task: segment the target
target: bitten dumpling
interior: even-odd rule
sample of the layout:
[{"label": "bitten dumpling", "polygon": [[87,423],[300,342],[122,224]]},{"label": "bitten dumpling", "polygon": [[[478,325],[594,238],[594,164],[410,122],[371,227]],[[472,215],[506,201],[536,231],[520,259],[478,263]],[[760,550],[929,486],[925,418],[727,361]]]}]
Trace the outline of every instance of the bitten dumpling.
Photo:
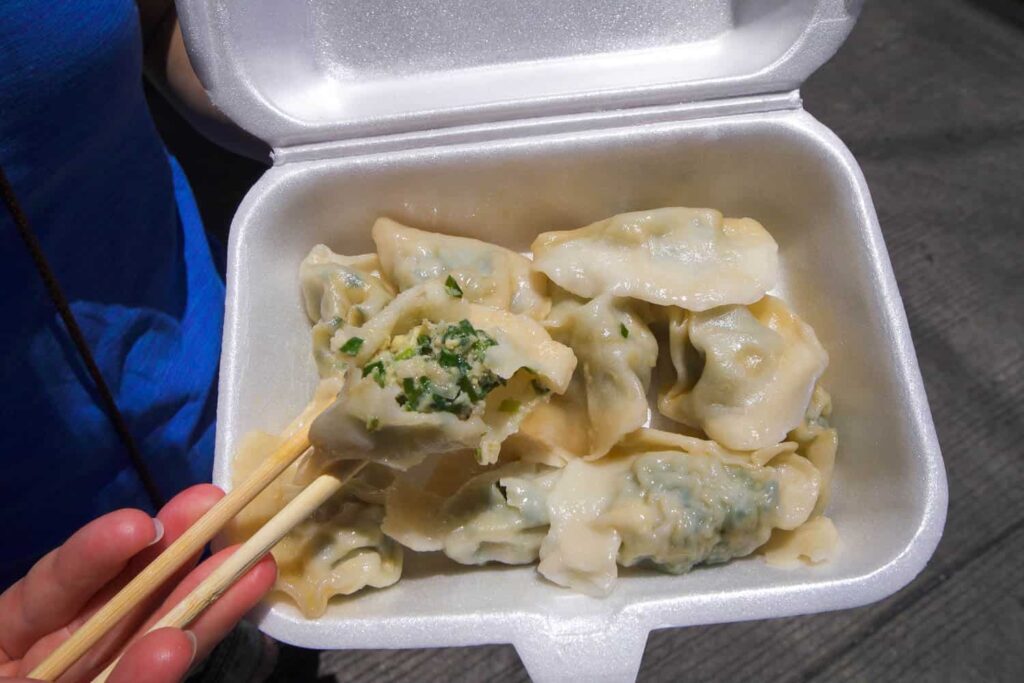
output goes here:
[{"label": "bitten dumpling", "polygon": [[330,346],[352,360],[337,400],[314,421],[310,433],[311,442],[319,449],[342,459],[366,459],[405,469],[420,462],[426,455],[477,447],[480,463],[495,463],[502,441],[514,432],[531,409],[554,393],[564,393],[577,362],[571,349],[553,340],[538,322],[526,316],[467,302],[458,291],[433,279],[404,292],[362,327],[338,330]]},{"label": "bitten dumpling", "polygon": [[655,210],[621,214],[575,230],[543,233],[533,242],[534,266],[561,287],[579,296],[593,298],[603,294],[633,298],[661,305],[674,305],[697,312],[728,304],[749,304],[758,300],[775,285],[778,265],[776,242],[758,222],[748,218],[723,220],[721,212],[710,209],[664,208]]},{"label": "bitten dumpling", "polygon": [[422,231],[386,218],[379,218],[371,229],[385,276],[403,291],[430,280],[446,280],[450,275],[462,290],[468,302],[484,304],[542,320],[550,308],[545,277],[532,270],[530,260],[511,250],[475,239]]},{"label": "bitten dumpling", "polygon": [[783,441],[787,433],[800,425],[817,381],[827,366],[828,356],[818,341],[812,328],[801,320],[778,298],[767,296],[751,306],[728,306],[697,313],[674,310],[670,322],[670,348],[677,375],[676,384],[661,395],[658,405],[660,413],[684,424],[701,429],[711,438],[729,448],[737,450],[755,450]]}]

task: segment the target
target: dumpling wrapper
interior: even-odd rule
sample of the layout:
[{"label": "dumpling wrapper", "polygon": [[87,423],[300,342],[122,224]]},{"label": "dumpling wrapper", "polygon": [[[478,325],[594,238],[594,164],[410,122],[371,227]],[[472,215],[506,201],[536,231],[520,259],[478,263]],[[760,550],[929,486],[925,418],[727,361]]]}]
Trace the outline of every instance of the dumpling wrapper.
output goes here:
[{"label": "dumpling wrapper", "polygon": [[811,489],[799,476],[803,469],[786,462],[787,472],[773,465],[757,467],[741,459],[724,458],[709,448],[694,452],[667,449],[633,452],[616,451],[597,461],[574,460],[567,465],[547,498],[550,532],[541,545],[539,570],[548,580],[591,595],[606,596],[614,586],[618,565],[652,564],[664,572],[682,573],[701,563],[718,563],[749,554],[769,540],[772,529],[783,524],[789,527],[797,520],[797,506],[811,511],[804,494]]},{"label": "dumpling wrapper", "polygon": [[687,425],[701,429],[712,439],[731,449],[750,451],[766,447],[784,440],[788,432],[800,425],[817,381],[827,367],[828,357],[811,328],[777,298],[768,296],[749,306],[729,306],[692,314],[675,308],[670,321],[670,347],[678,382],[659,397],[658,410],[666,416]]},{"label": "dumpling wrapper", "polygon": [[[315,618],[323,614],[330,599],[336,595],[349,595],[367,587],[383,588],[398,582],[402,571],[402,547],[381,532],[380,526],[384,516],[384,487],[391,483],[391,473],[380,466],[370,466],[359,474],[308,519],[289,532],[271,551],[279,567],[274,589],[288,595],[307,618]],[[314,453],[297,460],[263,490],[229,525],[228,535],[234,542],[243,542],[264,525],[320,473],[323,462]],[[233,480],[236,486],[242,483],[284,440],[306,424],[333,398],[340,386],[339,380],[332,378],[322,382],[313,401],[279,436],[254,431],[246,435],[233,462]]]},{"label": "dumpling wrapper", "polygon": [[575,230],[542,233],[533,243],[534,267],[564,289],[588,299],[607,294],[700,311],[728,304],[750,304],[761,298],[776,282],[778,263],[776,242],[758,222],[748,218],[723,220],[721,212],[710,209],[664,208],[655,210],[621,214]]},{"label": "dumpling wrapper", "polygon": [[830,518],[819,515],[793,530],[774,530],[770,540],[758,551],[763,554],[766,562],[770,565],[788,569],[808,565],[814,565],[833,560],[840,550],[840,539],[838,531]]},{"label": "dumpling wrapper", "polygon": [[[489,562],[524,564],[536,561],[541,543],[548,530],[546,497],[561,471],[535,464],[516,462],[482,470],[463,460],[465,476],[454,490],[450,490],[451,475],[438,481],[437,472],[422,486],[411,481],[411,473],[400,475],[388,492],[385,505],[387,512],[382,528],[385,533],[403,545],[418,552],[441,551],[460,564],[483,564]],[[458,457],[445,456],[442,463],[458,461]]]},{"label": "dumpling wrapper", "polygon": [[387,218],[378,218],[372,229],[372,236],[377,247],[383,274],[402,291],[430,280],[445,280],[450,274],[461,288],[467,301],[504,309],[517,314],[523,314],[539,320],[545,316],[550,308],[550,301],[547,296],[547,281],[542,275],[532,270],[530,260],[506,248],[471,238],[428,232],[409,227]]},{"label": "dumpling wrapper", "polygon": [[574,350],[578,360],[577,375],[582,379],[587,410],[588,458],[602,457],[626,434],[642,427],[649,418],[647,392],[658,353],[657,342],[631,301],[603,295],[588,302],[570,297],[556,303],[544,325],[551,335]]},{"label": "dumpling wrapper", "polygon": [[335,332],[343,326],[360,326],[383,309],[395,296],[394,288],[380,276],[380,264],[376,254],[346,256],[337,254],[324,245],[320,244],[313,247],[300,266],[299,273],[304,305],[307,316],[314,325],[312,330],[313,352],[320,376],[324,378],[343,374],[347,365],[344,357],[330,347],[330,341]]},{"label": "dumpling wrapper", "polygon": [[[402,293],[363,327],[338,331],[331,347],[341,348],[355,336],[362,340],[337,400],[314,421],[309,434],[313,445],[338,459],[367,459],[401,469],[412,467],[429,454],[477,447],[481,463],[495,463],[502,443],[514,431],[535,406],[566,389],[577,361],[569,348],[553,340],[538,322],[527,316],[472,303],[451,295],[440,282],[430,281]],[[370,376],[365,376],[361,368],[393,339],[425,321],[445,322],[467,321],[475,328],[488,334],[498,343],[487,349],[482,365],[506,382],[486,395],[481,409],[465,419],[449,412],[419,412],[405,409],[397,400],[401,389],[393,384],[380,385]],[[512,411],[502,408],[510,404],[517,407]]]}]

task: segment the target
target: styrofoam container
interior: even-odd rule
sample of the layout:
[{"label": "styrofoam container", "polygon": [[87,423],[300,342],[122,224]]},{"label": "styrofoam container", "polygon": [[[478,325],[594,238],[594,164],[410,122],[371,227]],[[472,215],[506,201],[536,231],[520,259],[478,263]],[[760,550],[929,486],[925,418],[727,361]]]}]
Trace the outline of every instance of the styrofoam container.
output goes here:
[{"label": "styrofoam container", "polygon": [[275,164],[249,192],[232,223],[214,482],[230,488],[231,455],[246,431],[281,429],[308,400],[317,380],[297,280],[298,263],[316,242],[349,255],[373,250],[368,229],[379,214],[429,230],[469,235],[524,251],[539,231],[578,227],[619,212],[675,205],[718,208],[730,216],[751,216],[762,222],[779,243],[782,275],[778,292],[814,327],[832,359],[823,384],[832,394],[840,447],[830,511],[844,548],[834,563],[785,571],[751,557],[678,577],[625,569],[612,596],[596,600],[544,582],[531,567],[460,567],[438,557],[409,555],[400,584],[333,602],[324,617],[307,621],[290,604],[272,603],[258,616],[262,630],[281,641],[312,648],[392,648],[514,643],[534,681],[633,679],[649,632],[658,628],[785,616],[858,606],[889,596],[912,579],[930,558],[943,529],[947,497],[943,465],[900,298],[863,175],[842,142],[802,108],[796,87],[837,49],[854,22],[859,3],[839,0],[644,0],[363,2],[343,0],[299,4],[282,0],[178,0],[190,54],[216,105],[274,147]]}]

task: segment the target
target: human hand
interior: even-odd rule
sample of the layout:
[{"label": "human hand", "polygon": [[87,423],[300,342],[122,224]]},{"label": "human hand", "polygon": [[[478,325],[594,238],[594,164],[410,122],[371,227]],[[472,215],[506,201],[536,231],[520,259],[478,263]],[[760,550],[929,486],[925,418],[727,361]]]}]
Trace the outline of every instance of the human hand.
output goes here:
[{"label": "human hand", "polygon": [[[27,681],[26,675],[120,589],[220,499],[225,494],[212,485],[198,485],[184,491],[167,503],[154,520],[140,510],[126,509],[112,512],[85,525],[60,547],[43,557],[26,575],[0,596],[0,682]],[[91,680],[129,643],[108,683],[150,682],[165,683],[181,680],[193,662],[201,660],[272,587],[277,569],[269,555],[254,566],[185,630],[165,628],[143,636],[147,628],[192,590],[236,549],[232,547],[215,554],[193,570],[199,557],[190,560],[168,582],[124,618],[59,679],[62,683]]]}]

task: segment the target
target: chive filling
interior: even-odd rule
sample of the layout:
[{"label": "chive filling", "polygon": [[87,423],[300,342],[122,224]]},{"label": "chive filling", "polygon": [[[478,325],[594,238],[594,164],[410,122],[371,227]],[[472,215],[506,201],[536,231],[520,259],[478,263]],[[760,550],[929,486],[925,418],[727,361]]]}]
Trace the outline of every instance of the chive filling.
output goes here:
[{"label": "chive filling", "polygon": [[489,334],[476,328],[466,319],[455,323],[425,321],[405,334],[396,336],[362,368],[362,376],[371,378],[381,387],[392,385],[400,389],[395,399],[404,410],[423,413],[444,412],[454,414],[460,419],[468,419],[491,391],[505,384],[504,380],[484,365],[487,349],[498,344]]}]

